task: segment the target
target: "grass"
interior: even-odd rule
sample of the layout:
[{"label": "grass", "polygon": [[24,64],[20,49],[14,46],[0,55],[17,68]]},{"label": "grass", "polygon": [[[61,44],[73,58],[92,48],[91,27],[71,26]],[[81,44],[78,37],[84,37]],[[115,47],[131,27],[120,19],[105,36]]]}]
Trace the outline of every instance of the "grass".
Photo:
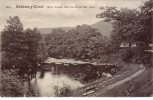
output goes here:
[{"label": "grass", "polygon": [[68,86],[64,84],[64,86],[62,87],[57,86],[59,85],[55,85],[53,88],[55,92],[54,92],[56,97],[69,97],[73,95],[74,91],[73,89],[72,89]]},{"label": "grass", "polygon": [[[146,69],[143,73],[131,80],[126,82],[121,85],[114,88],[98,96],[103,97],[125,97],[129,96],[134,97],[147,97],[151,95],[152,93],[153,95],[153,78],[152,76],[153,68],[146,67]],[[130,91],[131,86],[132,88]]]},{"label": "grass", "polygon": [[[102,82],[105,80],[103,79],[101,79],[88,84],[86,86],[79,88],[75,91],[78,91],[75,93],[78,93],[74,95],[77,96],[81,96],[81,94],[85,92],[87,87],[89,87],[94,86],[98,88],[102,86],[109,85],[121,80],[129,76],[130,76],[139,70],[139,65],[137,64],[124,64],[122,69],[115,75],[112,77],[115,77],[116,75],[120,75],[120,76],[110,80],[106,79],[106,82]],[[130,72],[127,72],[128,71]]]}]

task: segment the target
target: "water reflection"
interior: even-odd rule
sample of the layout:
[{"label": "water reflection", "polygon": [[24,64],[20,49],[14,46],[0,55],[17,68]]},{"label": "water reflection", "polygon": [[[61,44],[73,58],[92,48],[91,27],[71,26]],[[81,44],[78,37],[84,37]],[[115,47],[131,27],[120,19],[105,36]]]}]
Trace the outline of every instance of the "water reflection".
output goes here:
[{"label": "water reflection", "polygon": [[110,66],[96,66],[89,64],[70,64],[56,63],[58,64],[53,63],[51,64],[49,64],[41,66],[38,71],[36,77],[36,79],[32,79],[31,82],[31,86],[34,88],[32,89],[40,95],[38,96],[44,96],[46,97],[55,96],[53,87],[56,85],[59,85],[57,86],[62,87],[63,85],[67,85],[71,87],[69,88],[75,89],[82,86],[86,83],[102,78],[103,72],[112,74],[116,74],[110,71],[116,67]]},{"label": "water reflection", "polygon": [[39,77],[41,76],[41,72],[38,72],[37,75],[37,82],[34,78],[31,82],[33,88],[33,85],[35,89],[37,88],[36,92],[39,91],[39,96],[46,96],[44,97],[56,96],[54,95],[54,91],[53,87],[56,85],[58,85],[60,87],[64,86],[62,85],[67,85],[71,87],[72,89],[76,89],[75,88],[83,86],[83,84],[82,84],[78,81],[71,79],[67,76],[65,75],[53,75],[53,74],[52,72],[48,72],[48,71],[44,73],[44,77]]}]

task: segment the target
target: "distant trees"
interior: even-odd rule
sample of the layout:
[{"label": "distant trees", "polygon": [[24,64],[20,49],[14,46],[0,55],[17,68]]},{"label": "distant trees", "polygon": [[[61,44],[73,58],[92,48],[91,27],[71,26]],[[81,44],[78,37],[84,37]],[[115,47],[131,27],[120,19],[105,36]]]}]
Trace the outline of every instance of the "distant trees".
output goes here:
[{"label": "distant trees", "polygon": [[[48,48],[48,52],[49,56],[55,57],[59,56],[58,57],[61,55],[62,57],[61,53],[62,55],[62,52],[64,52],[65,48],[65,46],[63,44],[64,40],[65,42],[63,35],[64,34],[66,33],[63,29],[59,28],[57,29],[53,29],[53,32],[52,30],[51,34],[46,35],[45,38],[46,44]],[[59,50],[63,50],[61,51]]]},{"label": "distant trees", "polygon": [[105,50],[107,47],[109,43],[108,39],[105,37],[95,29],[90,27],[91,26],[85,25],[81,25],[83,26],[78,25],[75,29],[70,30],[67,32],[59,28],[60,29],[55,29],[51,32],[53,33],[48,34],[45,39],[47,43],[48,48],[49,56],[54,57],[60,57],[60,56],[64,57],[73,58],[86,59],[90,59],[94,58],[96,59],[100,58],[101,55],[106,53],[107,51]]}]

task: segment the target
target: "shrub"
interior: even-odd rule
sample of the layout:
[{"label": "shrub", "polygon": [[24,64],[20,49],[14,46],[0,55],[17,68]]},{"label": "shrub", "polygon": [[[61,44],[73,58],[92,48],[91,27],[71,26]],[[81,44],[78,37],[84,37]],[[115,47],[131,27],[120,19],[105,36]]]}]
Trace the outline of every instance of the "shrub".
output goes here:
[{"label": "shrub", "polygon": [[69,87],[71,86],[63,85],[63,87],[60,87],[56,85],[52,88],[54,89],[55,96],[60,97],[68,97],[73,95],[74,91],[75,90],[73,90]]},{"label": "shrub", "polygon": [[1,71],[0,86],[0,92],[2,97],[21,97],[25,95],[23,94],[25,94],[27,90],[26,86],[25,86],[23,81],[21,81],[19,76],[18,76],[16,71],[12,70],[4,70],[6,71]]}]

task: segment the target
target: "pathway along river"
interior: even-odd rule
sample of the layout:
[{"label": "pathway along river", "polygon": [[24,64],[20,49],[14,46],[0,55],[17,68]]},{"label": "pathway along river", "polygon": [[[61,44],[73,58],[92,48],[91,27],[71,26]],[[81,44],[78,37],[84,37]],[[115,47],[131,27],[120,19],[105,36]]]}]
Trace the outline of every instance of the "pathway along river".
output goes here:
[{"label": "pathway along river", "polygon": [[62,87],[65,85],[69,86],[71,89],[75,89],[78,87],[84,86],[85,84],[101,78],[108,77],[115,74],[115,73],[120,69],[112,65],[96,65],[95,63],[91,63],[80,61],[76,61],[72,59],[61,59],[49,58],[46,62],[46,64],[45,65],[41,65],[36,75],[36,79],[32,79],[31,82],[31,86],[33,90],[34,93],[41,97],[53,97],[55,96],[54,91],[54,89],[53,89],[55,86]]}]

